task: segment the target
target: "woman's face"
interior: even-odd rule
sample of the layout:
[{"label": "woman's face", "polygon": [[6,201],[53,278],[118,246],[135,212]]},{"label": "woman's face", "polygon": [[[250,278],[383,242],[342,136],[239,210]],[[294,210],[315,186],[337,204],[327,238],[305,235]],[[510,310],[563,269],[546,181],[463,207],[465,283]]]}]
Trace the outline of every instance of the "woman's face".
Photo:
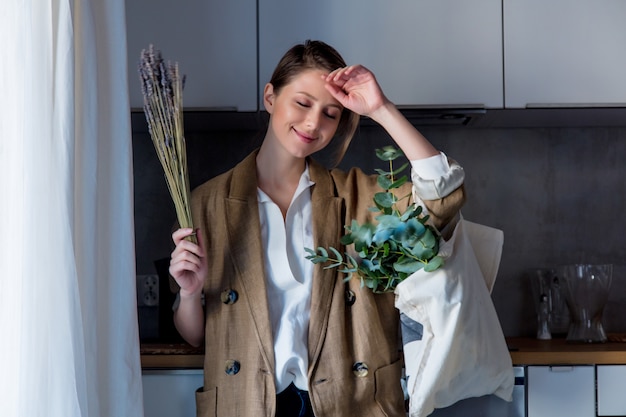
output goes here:
[{"label": "woman's face", "polygon": [[325,87],[326,81],[322,79],[323,71],[319,70],[306,70],[295,77],[278,92],[274,91],[273,87],[270,83],[265,87],[264,102],[266,109],[270,115],[270,125],[266,139],[276,140],[284,149],[294,157],[303,158],[323,149],[331,140],[335,134],[342,114],[343,108]]}]

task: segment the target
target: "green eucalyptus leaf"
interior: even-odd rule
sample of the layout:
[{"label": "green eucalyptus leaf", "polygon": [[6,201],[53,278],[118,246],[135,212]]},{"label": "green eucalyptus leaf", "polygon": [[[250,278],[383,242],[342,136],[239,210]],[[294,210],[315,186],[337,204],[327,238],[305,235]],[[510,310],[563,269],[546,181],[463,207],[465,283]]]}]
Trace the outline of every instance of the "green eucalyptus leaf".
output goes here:
[{"label": "green eucalyptus leaf", "polygon": [[408,274],[411,274],[424,267],[425,264],[423,262],[412,260],[408,260],[403,262],[398,262],[394,264],[394,270]]},{"label": "green eucalyptus leaf", "polygon": [[392,146],[386,146],[381,149],[376,149],[375,151],[378,158],[384,161],[392,161],[394,160],[403,154],[401,150]]},{"label": "green eucalyptus leaf", "polygon": [[380,264],[381,263],[376,260],[362,259],[361,264],[361,266],[367,268],[368,272],[372,272],[375,271],[380,270]]},{"label": "green eucalyptus leaf", "polygon": [[393,176],[396,176],[402,172],[408,167],[409,163],[405,163],[400,167],[398,168],[393,170],[390,174]]},{"label": "green eucalyptus leaf", "polygon": [[347,260],[348,258],[347,264],[351,266],[351,268],[354,268],[355,272],[358,266],[358,262],[355,259],[355,258],[348,254],[346,254]]},{"label": "green eucalyptus leaf", "polygon": [[385,258],[389,257],[390,250],[390,246],[389,242],[385,242],[383,245],[383,252],[382,256]]},{"label": "green eucalyptus leaf", "polygon": [[413,204],[407,208],[404,213],[400,216],[400,220],[402,221],[406,221],[411,218],[417,217],[422,211],[422,207],[418,205]]},{"label": "green eucalyptus leaf", "polygon": [[385,192],[379,192],[374,195],[374,201],[376,202],[377,206],[385,208],[391,208],[396,201],[396,200],[395,196],[391,193]]},{"label": "green eucalyptus leaf", "polygon": [[358,252],[363,252],[367,253],[368,248],[372,243],[373,236],[373,232],[371,228],[366,226],[356,232],[353,232],[355,250]]},{"label": "green eucalyptus leaf", "polygon": [[406,221],[407,224],[411,230],[411,232],[417,235],[422,236],[429,232],[430,228],[426,225],[423,224],[419,218],[413,217],[409,219]]},{"label": "green eucalyptus leaf", "polygon": [[422,245],[428,248],[434,248],[437,244],[437,238],[430,228],[424,228],[424,232],[422,237],[421,237],[420,241]]},{"label": "green eucalyptus leaf", "polygon": [[354,243],[354,239],[351,233],[350,233],[341,237],[340,242],[342,245],[347,246],[353,243]]},{"label": "green eucalyptus leaf", "polygon": [[424,266],[424,270],[428,272],[430,272],[434,271],[439,268],[444,264],[444,262],[443,258],[439,256],[435,256]]},{"label": "green eucalyptus leaf", "polygon": [[410,251],[412,256],[413,256],[418,259],[425,261],[429,260],[436,255],[436,252],[431,248],[426,247],[420,244],[415,245]]},{"label": "green eucalyptus leaf", "polygon": [[385,284],[384,288],[383,288],[382,292],[386,292],[393,291],[399,280],[392,279],[388,279]]},{"label": "green eucalyptus leaf", "polygon": [[415,218],[410,218],[407,222],[403,223],[405,227],[402,231],[402,233],[394,236],[403,246],[408,247],[412,247],[418,245],[423,237],[427,230],[425,226]]},{"label": "green eucalyptus leaf", "polygon": [[343,263],[343,257],[338,250],[333,247],[329,247],[329,249],[335,256],[338,263],[341,264]]},{"label": "green eucalyptus leaf", "polygon": [[379,175],[377,178],[377,182],[380,187],[384,190],[389,190],[393,186],[392,182],[390,178],[384,175]]},{"label": "green eucalyptus leaf", "polygon": [[398,216],[392,215],[388,215],[382,214],[384,215],[377,216],[376,219],[378,223],[376,230],[390,229],[394,229],[402,224],[401,220]]},{"label": "green eucalyptus leaf", "polygon": [[364,278],[364,282],[365,286],[373,290],[376,289],[377,285],[377,281],[370,278]]},{"label": "green eucalyptus leaf", "polygon": [[383,170],[383,169],[376,168],[375,171],[377,173],[382,176],[389,176],[393,175],[393,172]]},{"label": "green eucalyptus leaf", "polygon": [[377,228],[377,230],[373,237],[373,242],[377,245],[382,245],[392,236],[394,232],[394,228],[387,228],[381,227],[383,228]]},{"label": "green eucalyptus leaf", "polygon": [[401,186],[407,182],[408,178],[407,176],[402,176],[402,177],[398,179],[394,182],[389,185],[387,189],[393,189],[401,187]]}]

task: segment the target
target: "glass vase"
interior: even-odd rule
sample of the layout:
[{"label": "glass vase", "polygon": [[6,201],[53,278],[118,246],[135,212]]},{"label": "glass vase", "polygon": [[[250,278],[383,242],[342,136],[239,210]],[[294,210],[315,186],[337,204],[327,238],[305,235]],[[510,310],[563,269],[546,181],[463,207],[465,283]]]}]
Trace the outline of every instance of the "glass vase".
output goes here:
[{"label": "glass vase", "polygon": [[607,301],[612,279],[612,264],[574,264],[561,266],[561,274],[565,283],[566,299],[570,314],[570,324],[566,339],[569,342],[593,343],[606,342],[607,337],[602,324],[603,311]]}]

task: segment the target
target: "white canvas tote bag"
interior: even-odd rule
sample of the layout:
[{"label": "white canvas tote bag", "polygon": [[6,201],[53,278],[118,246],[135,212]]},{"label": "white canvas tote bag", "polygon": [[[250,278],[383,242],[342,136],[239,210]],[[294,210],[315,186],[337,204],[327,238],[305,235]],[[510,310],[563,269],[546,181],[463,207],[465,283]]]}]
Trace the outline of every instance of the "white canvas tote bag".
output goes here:
[{"label": "white canvas tote bag", "polygon": [[444,266],[433,272],[417,271],[397,286],[395,304],[401,314],[407,389],[410,400],[409,417],[423,417],[428,415],[436,408],[446,407],[466,398],[493,394],[507,401],[511,401],[514,381],[512,362],[490,294],[499,266],[503,242],[503,231],[467,221],[461,217],[454,229],[452,237],[440,245],[440,253],[445,259]]}]

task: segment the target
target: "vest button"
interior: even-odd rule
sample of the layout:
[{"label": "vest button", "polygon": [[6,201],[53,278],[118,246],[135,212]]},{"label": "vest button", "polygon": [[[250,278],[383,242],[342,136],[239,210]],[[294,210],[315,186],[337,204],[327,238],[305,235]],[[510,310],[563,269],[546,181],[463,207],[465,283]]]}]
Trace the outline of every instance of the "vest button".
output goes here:
[{"label": "vest button", "polygon": [[240,370],[240,364],[238,361],[230,359],[225,362],[225,373],[228,375],[236,375]]},{"label": "vest button", "polygon": [[351,290],[349,290],[349,289],[345,291],[345,301],[347,306],[351,306],[355,303],[356,299],[356,297],[355,293]]},{"label": "vest button", "polygon": [[368,375],[368,366],[366,363],[360,362],[356,362],[353,366],[352,370],[354,374],[358,377],[364,377]]},{"label": "vest button", "polygon": [[234,304],[238,299],[238,294],[235,290],[229,289],[227,289],[221,292],[221,300],[224,304],[229,305]]}]

